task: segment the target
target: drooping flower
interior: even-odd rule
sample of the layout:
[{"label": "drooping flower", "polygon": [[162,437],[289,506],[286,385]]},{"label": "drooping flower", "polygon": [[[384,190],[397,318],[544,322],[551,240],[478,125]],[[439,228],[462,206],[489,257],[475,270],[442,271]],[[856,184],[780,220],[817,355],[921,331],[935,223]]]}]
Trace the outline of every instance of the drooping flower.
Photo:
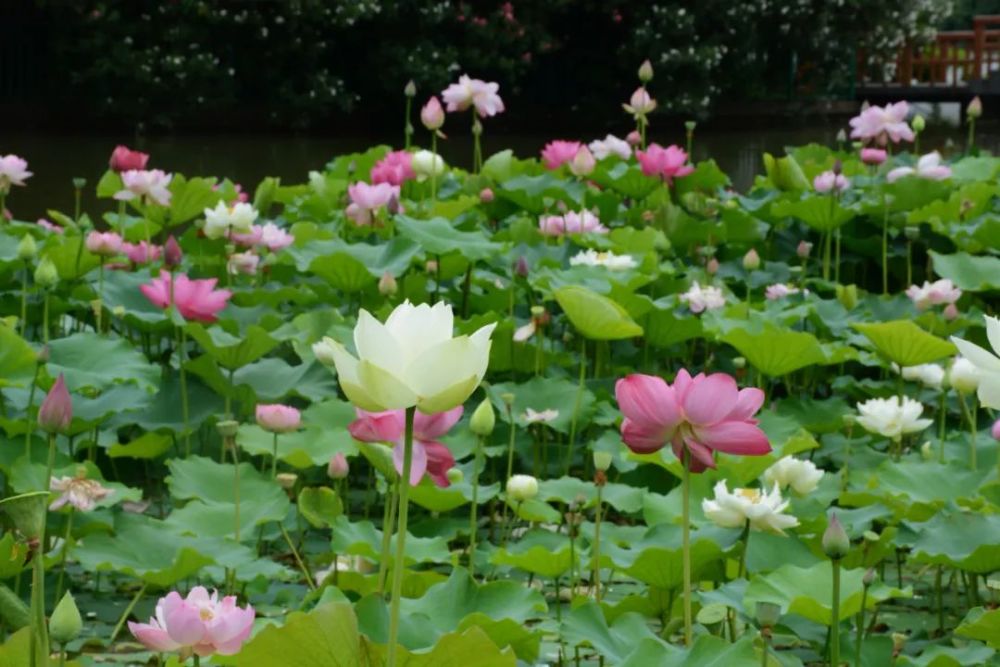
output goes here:
[{"label": "drooping flower", "polygon": [[477,79],[472,79],[463,73],[460,77],[458,82],[450,85],[442,92],[441,96],[448,112],[464,111],[473,106],[480,117],[491,117],[505,110],[504,104],[498,93],[499,84],[494,82],[487,82]]},{"label": "drooping flower", "polygon": [[591,152],[597,160],[603,160],[613,155],[618,157],[623,160],[628,160],[632,154],[632,149],[628,142],[617,137],[609,133],[603,140],[594,140],[588,145]]},{"label": "drooping flower", "polygon": [[77,510],[86,512],[93,510],[97,502],[113,493],[113,489],[109,489],[103,486],[99,481],[86,478],[86,468],[82,467],[76,476],[52,477],[50,481],[50,490],[61,494],[48,508],[52,511],[57,511],[68,504]]},{"label": "drooping flower", "polygon": [[541,153],[542,161],[546,168],[551,169],[556,169],[563,165],[571,162],[581,147],[581,143],[577,141],[559,140],[554,140],[547,143],[544,147]]},{"label": "drooping flower", "polygon": [[257,404],[255,411],[255,417],[259,426],[265,430],[274,433],[284,433],[297,430],[301,423],[301,414],[299,410],[293,407],[281,404]]},{"label": "drooping flower", "polygon": [[828,170],[823,172],[815,177],[813,183],[815,191],[819,193],[828,193],[834,190],[841,193],[849,187],[850,181],[842,174],[838,174],[831,170]]},{"label": "drooping flower", "polygon": [[730,528],[741,528],[749,524],[751,529],[783,535],[784,530],[799,525],[798,519],[783,512],[789,506],[789,501],[783,500],[778,486],[774,485],[770,493],[763,489],[739,488],[730,493],[725,480],[721,480],[714,486],[714,499],[703,499],[702,508],[705,516],[721,527]]},{"label": "drooping flower", "polygon": [[644,86],[641,86],[633,92],[629,102],[622,105],[624,110],[630,114],[636,119],[643,118],[656,109],[657,105],[656,101],[650,95]]},{"label": "drooping flower", "polygon": [[441,105],[436,96],[432,96],[422,108],[420,114],[421,121],[425,128],[432,132],[439,130],[443,126],[445,119],[445,115],[444,110]]},{"label": "drooping flower", "polygon": [[17,155],[9,154],[0,156],[0,194],[5,194],[9,192],[12,185],[25,186],[24,180],[32,176],[32,172],[27,170],[28,165],[27,161]]},{"label": "drooping flower", "polygon": [[471,335],[453,336],[453,314],[451,306],[443,302],[415,306],[407,300],[394,309],[383,325],[367,311],[361,308],[354,331],[354,340],[358,358],[352,356],[341,343],[327,337],[313,347],[319,360],[331,359],[336,367],[341,388],[355,406],[374,413],[416,406],[423,413],[444,412],[463,403],[479,385],[486,371],[491,345],[490,337],[496,324],[483,326]]},{"label": "drooping flower", "polygon": [[144,204],[154,202],[163,206],[169,206],[172,192],[168,189],[173,176],[158,169],[151,170],[133,169],[120,173],[124,189],[114,195],[115,200],[126,201],[138,199]]},{"label": "drooping flower", "polygon": [[919,310],[924,310],[930,306],[955,303],[962,297],[962,290],[954,285],[950,279],[940,279],[932,283],[926,280],[922,286],[912,285],[907,289],[906,294]]},{"label": "drooping flower", "polygon": [[351,201],[346,210],[346,215],[354,221],[358,226],[368,226],[373,224],[375,212],[388,204],[394,199],[398,199],[400,194],[399,186],[382,183],[371,185],[363,182],[359,182],[348,186],[348,194]]},{"label": "drooping flower", "polygon": [[206,219],[202,230],[207,238],[213,239],[228,238],[234,234],[251,234],[258,215],[257,210],[250,203],[237,202],[231,206],[220,200],[214,208],[205,208],[203,212]]},{"label": "drooping flower", "polygon": [[919,382],[925,386],[931,388],[936,389],[940,388],[945,377],[945,371],[943,367],[937,364],[927,363],[899,368],[895,363],[893,366],[894,370],[898,371],[903,378],[907,380]]},{"label": "drooping flower", "polygon": [[680,301],[687,304],[692,313],[700,313],[705,311],[718,309],[724,307],[726,303],[725,296],[720,288],[713,286],[706,286],[702,287],[696,280],[687,291],[679,296]]},{"label": "drooping flower", "polygon": [[120,235],[114,232],[100,232],[95,230],[88,233],[85,243],[87,250],[94,254],[102,256],[113,256],[117,254],[121,251],[123,241]]},{"label": "drooping flower", "polygon": [[932,424],[933,420],[919,418],[923,410],[922,404],[908,397],[893,396],[889,398],[874,398],[857,405],[859,416],[856,421],[867,431],[898,441],[903,435],[922,431]]},{"label": "drooping flower", "polygon": [[767,469],[762,476],[763,481],[767,487],[775,486],[779,489],[790,487],[799,495],[806,495],[816,489],[825,472],[817,467],[812,461],[789,457],[782,458]]},{"label": "drooping flower", "polygon": [[149,301],[158,307],[166,309],[171,306],[171,296],[174,305],[185,319],[208,323],[216,322],[218,312],[225,308],[232,293],[228,290],[215,290],[216,278],[192,280],[182,273],[174,274],[174,284],[171,292],[171,274],[162,270],[159,277],[146,284],[141,285],[140,289]]},{"label": "drooping flower", "polygon": [[389,153],[372,167],[370,177],[373,184],[387,183],[398,186],[409,180],[413,179],[416,175],[412,164],[413,156],[410,152],[403,150],[398,150]]},{"label": "drooping flower", "polygon": [[593,249],[588,249],[578,253],[569,259],[570,266],[586,266],[603,267],[611,271],[622,271],[636,268],[638,264],[634,258],[630,255],[617,255],[611,251],[599,252]]},{"label": "drooping flower", "polygon": [[991,352],[977,345],[956,337],[951,338],[952,342],[957,346],[961,355],[973,365],[978,371],[979,381],[977,395],[982,406],[992,409],[1000,409],[1000,358],[996,355],[1000,350],[1000,319],[989,316],[984,316],[987,338],[994,352]]},{"label": "drooping flower", "polygon": [[145,264],[154,262],[158,260],[163,252],[161,246],[150,244],[145,241],[141,241],[135,244],[123,242],[121,246],[121,250],[133,264]]},{"label": "drooping flower", "polygon": [[699,472],[708,467],[715,467],[713,451],[742,455],[761,455],[772,451],[767,438],[753,417],[764,401],[764,392],[755,388],[739,389],[734,379],[725,373],[699,374],[693,378],[683,369],[677,373],[673,386],[656,376],[633,374],[617,381],[615,391],[619,407],[625,417],[621,425],[622,439],[629,448],[638,453],[651,453],[670,443],[676,456],[682,460],[687,456],[692,472]]},{"label": "drooping flower", "polygon": [[909,109],[907,102],[903,101],[893,104],[889,104],[884,107],[871,105],[849,121],[852,130],[850,135],[852,139],[859,139],[865,142],[873,142],[880,146],[885,146],[890,139],[893,143],[914,140],[914,134],[906,120]]},{"label": "drooping flower", "polygon": [[892,169],[886,176],[887,181],[891,183],[906,176],[914,175],[918,177],[930,180],[945,180],[951,176],[951,169],[948,165],[941,164],[942,160],[941,154],[936,151],[933,151],[920,157],[915,168],[905,166]]},{"label": "drooping flower", "polygon": [[792,285],[781,283],[777,283],[768,286],[765,291],[765,296],[767,300],[779,300],[791,295],[799,293],[800,289]]},{"label": "drooping flower", "polygon": [[[458,406],[449,410],[434,414],[426,414],[418,412],[414,415],[413,436],[413,446],[410,476],[410,484],[416,486],[426,473],[437,486],[444,488],[451,485],[446,473],[456,463],[449,449],[439,441],[459,420],[463,413],[463,406]],[[405,410],[392,410],[380,412],[368,412],[357,408],[357,419],[347,427],[353,437],[364,442],[387,442],[394,445],[393,458],[396,470],[401,475],[403,471],[405,415]]]},{"label": "drooping flower", "polygon": [[171,592],[157,602],[154,616],[146,624],[129,621],[128,626],[133,635],[150,650],[158,652],[171,652],[192,653],[203,657],[213,655],[232,655],[238,653],[251,632],[255,615],[254,608],[248,604],[245,608],[237,607],[236,596],[226,596],[220,602],[216,591],[210,595],[204,587],[195,586],[185,599],[176,592]]},{"label": "drooping flower", "polygon": [[109,160],[109,168],[117,173],[135,170],[144,170],[150,157],[148,154],[138,151],[134,151],[123,145],[117,145],[113,151]]},{"label": "drooping flower", "polygon": [[645,151],[637,150],[636,155],[644,174],[648,176],[659,176],[668,184],[672,183],[673,179],[683,177],[693,172],[695,168],[687,163],[688,157],[686,151],[676,145],[672,145],[665,148],[655,143],[651,143]]},{"label": "drooping flower", "polygon": [[50,388],[37,413],[37,421],[40,428],[47,433],[65,433],[71,424],[73,411],[72,402],[63,374],[61,374]]}]

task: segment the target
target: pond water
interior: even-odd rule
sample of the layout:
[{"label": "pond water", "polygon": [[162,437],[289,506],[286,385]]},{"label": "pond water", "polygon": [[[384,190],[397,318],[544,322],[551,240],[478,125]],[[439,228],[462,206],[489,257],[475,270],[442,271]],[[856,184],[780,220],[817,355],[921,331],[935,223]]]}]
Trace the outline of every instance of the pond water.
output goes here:
[{"label": "pond water", "polygon": [[[159,136],[137,138],[129,136],[91,136],[23,133],[7,137],[0,145],[0,154],[13,152],[26,158],[34,174],[27,188],[17,188],[7,202],[17,219],[34,220],[52,208],[72,213],[73,203],[72,178],[81,176],[88,180],[83,202],[84,210],[108,210],[107,203],[97,205],[93,187],[104,171],[111,149],[120,142],[152,154],[151,167],[188,174],[229,177],[251,191],[264,176],[279,176],[285,184],[305,182],[309,170],[319,169],[334,156],[363,150],[377,143],[399,141],[395,136],[315,136],[256,134]],[[713,157],[732,179],[736,189],[746,189],[763,169],[760,155],[765,151],[780,153],[785,146],[817,142],[833,145],[837,131],[846,125],[846,119],[810,123],[778,117],[765,128],[709,129],[697,131],[694,147],[695,160]],[[933,119],[922,139],[922,150],[939,149],[946,153],[964,144],[964,129],[956,127],[956,112],[946,108],[921,110]],[[483,142],[485,155],[510,147],[519,157],[537,155],[544,144],[559,132],[542,134],[490,135],[488,122]],[[456,129],[448,140],[439,142],[441,152],[449,163],[467,167],[471,157],[471,139]],[[1000,148],[1000,122],[981,123],[977,142],[980,147],[995,152]],[[653,126],[648,137],[654,142],[684,144],[683,127],[672,132]],[[426,133],[418,131],[418,138],[426,140]],[[602,137],[606,132],[595,132],[593,138]]]}]

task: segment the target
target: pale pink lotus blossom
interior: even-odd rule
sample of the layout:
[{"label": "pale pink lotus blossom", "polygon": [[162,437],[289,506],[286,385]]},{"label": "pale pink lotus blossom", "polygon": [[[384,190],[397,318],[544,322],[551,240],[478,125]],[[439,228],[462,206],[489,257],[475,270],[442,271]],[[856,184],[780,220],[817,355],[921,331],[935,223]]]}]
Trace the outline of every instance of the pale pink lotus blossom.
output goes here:
[{"label": "pale pink lotus blossom", "polygon": [[281,404],[257,404],[255,411],[255,417],[259,426],[265,430],[274,433],[284,433],[297,430],[301,423],[301,414],[299,410],[293,407]]},{"label": "pale pink lotus blossom", "polygon": [[943,309],[942,314],[946,320],[951,321],[957,318],[960,314],[956,304],[954,303],[950,303]]},{"label": "pale pink lotus blossom", "polygon": [[869,148],[862,148],[860,152],[860,158],[864,164],[872,166],[880,165],[885,162],[888,156],[888,152],[883,149],[867,147]]},{"label": "pale pink lotus blossom", "polygon": [[690,470],[696,473],[715,466],[714,451],[740,455],[763,455],[772,451],[768,439],[753,417],[764,402],[764,393],[756,388],[739,389],[734,379],[725,373],[699,374],[692,378],[683,368],[677,374],[672,386],[659,377],[635,373],[617,381],[615,391],[619,407],[625,417],[621,425],[622,439],[632,451],[642,454],[655,452],[670,443],[677,458],[687,462]]},{"label": "pale pink lotus blossom", "polygon": [[252,251],[246,251],[244,252],[234,253],[230,255],[227,261],[227,271],[232,275],[242,274],[247,275],[256,275],[261,257]]},{"label": "pale pink lotus blossom", "polygon": [[578,150],[574,157],[569,163],[569,169],[571,173],[578,177],[585,177],[592,173],[596,166],[596,161],[593,155],[587,146],[582,145]]},{"label": "pale pink lotus blossom", "polygon": [[147,624],[129,621],[128,627],[137,640],[154,652],[170,652],[193,653],[202,657],[213,655],[233,655],[239,652],[252,630],[255,612],[252,606],[238,607],[235,596],[226,596],[219,602],[217,592],[210,594],[203,586],[195,586],[185,599],[176,592],[171,592],[157,602],[154,615]]},{"label": "pale pink lotus blossom", "polygon": [[578,213],[571,211],[561,216],[542,216],[539,221],[539,230],[545,236],[556,237],[568,234],[579,234],[590,233],[605,234],[609,232],[608,228],[601,224],[599,218],[589,211],[584,210]]},{"label": "pale pink lotus blossom", "polygon": [[480,117],[491,117],[505,110],[504,103],[498,94],[499,84],[494,82],[487,82],[477,79],[472,79],[463,73],[460,77],[458,82],[450,85],[442,92],[441,96],[448,112],[464,111],[473,106]]},{"label": "pale pink lotus blossom", "polygon": [[675,145],[665,148],[655,143],[651,143],[646,150],[636,150],[636,156],[645,175],[650,176],[659,176],[669,185],[674,178],[686,176],[694,171],[694,167],[687,164],[688,156],[685,150]]},{"label": "pale pink lotus blossom", "polygon": [[838,174],[831,170],[826,170],[815,177],[813,183],[815,191],[819,193],[828,193],[832,191],[842,192],[849,187],[850,181],[842,174]]},{"label": "pale pink lotus blossom", "polygon": [[537,411],[531,408],[526,408],[525,412],[521,416],[522,420],[527,424],[542,423],[549,423],[559,417],[559,411],[551,408],[540,411]]},{"label": "pale pink lotus blossom", "polygon": [[261,243],[263,232],[263,227],[255,224],[251,227],[251,231],[247,233],[232,233],[229,238],[237,245],[250,248],[255,246]]},{"label": "pale pink lotus blossom", "polygon": [[120,235],[114,232],[100,232],[95,230],[88,233],[85,241],[86,247],[91,253],[102,256],[113,256],[119,253],[122,247],[123,241]]},{"label": "pale pink lotus blossom", "polygon": [[708,286],[702,287],[696,280],[687,291],[679,296],[680,301],[687,304],[692,313],[698,314],[705,311],[718,309],[724,307],[726,303],[725,298],[721,289],[713,286]]},{"label": "pale pink lotus blossom", "polygon": [[370,175],[373,184],[386,183],[397,186],[416,177],[412,164],[412,154],[404,150],[400,150],[389,153],[372,167]]},{"label": "pale pink lotus blossom", "polygon": [[130,170],[120,173],[124,189],[114,195],[115,199],[123,201],[138,199],[144,204],[154,202],[163,206],[169,206],[172,194],[168,188],[172,178],[172,174],[167,174],[161,170],[156,169],[152,170]]},{"label": "pale pink lotus blossom", "polygon": [[546,144],[541,153],[542,161],[546,168],[551,169],[556,169],[563,165],[571,162],[579,150],[582,144],[578,141],[558,140],[553,140]]},{"label": "pale pink lotus blossom", "polygon": [[113,171],[117,173],[133,170],[144,170],[150,157],[148,154],[138,151],[134,151],[123,145],[117,145],[113,151],[109,160],[109,168]]},{"label": "pale pink lotus blossom", "polygon": [[135,244],[123,242],[121,246],[121,250],[133,264],[145,264],[155,262],[161,257],[162,251],[161,245],[150,244],[145,241],[141,241]]},{"label": "pale pink lotus blossom", "polygon": [[622,105],[625,111],[632,115],[637,119],[644,117],[656,109],[657,105],[656,101],[649,94],[647,90],[643,85],[635,90],[630,99],[629,103]]},{"label": "pale pink lotus blossom", "polygon": [[32,176],[32,172],[27,170],[28,162],[17,155],[9,154],[0,157],[0,194],[5,194],[9,192],[12,185],[23,186],[26,179]]},{"label": "pale pink lotus blossom", "polygon": [[208,323],[216,322],[218,312],[225,308],[232,294],[229,290],[216,290],[217,278],[193,280],[181,272],[173,275],[174,283],[171,291],[171,273],[161,270],[160,275],[151,282],[140,286],[142,292],[151,303],[165,309],[171,306],[171,301],[185,319]]},{"label": "pale pink lotus blossom", "polygon": [[50,232],[58,234],[63,234],[64,230],[62,226],[56,224],[44,218],[40,218],[35,222],[38,226]]},{"label": "pale pink lotus blossom", "polygon": [[777,283],[768,286],[765,291],[765,296],[767,300],[771,300],[773,301],[782,299],[790,295],[797,294],[800,292],[799,288],[788,284],[781,283]]},{"label": "pale pink lotus blossom", "polygon": [[432,96],[422,108],[420,114],[421,121],[427,130],[435,132],[443,126],[445,119],[445,114],[441,104],[436,96]]},{"label": "pale pink lotus blossom", "polygon": [[897,167],[888,172],[886,177],[887,181],[891,183],[906,176],[914,175],[918,177],[930,180],[945,180],[951,176],[951,167],[941,164],[942,158],[941,154],[936,151],[920,156],[915,168],[911,167]]},{"label": "pale pink lotus blossom", "polygon": [[912,285],[906,290],[906,295],[919,310],[924,310],[930,306],[946,304],[951,305],[958,301],[962,295],[962,290],[954,285],[950,279],[940,279],[933,282],[925,281],[922,286]]},{"label": "pale pink lotus blossom", "polygon": [[51,477],[49,490],[60,493],[59,497],[49,505],[49,510],[57,511],[68,504],[77,510],[86,512],[93,510],[97,502],[113,493],[113,489],[106,488],[97,480],[85,479],[86,471],[84,467],[82,474],[72,477],[67,476],[61,477]]},{"label": "pale pink lotus blossom", "polygon": [[400,190],[399,186],[382,183],[371,185],[363,182],[359,182],[348,186],[348,194],[351,201],[346,210],[346,215],[354,221],[358,226],[368,226],[373,224],[375,212],[400,196]]},{"label": "pale pink lotus blossom", "polygon": [[996,440],[1000,440],[1000,418],[993,423],[991,427],[991,436]]},{"label": "pale pink lotus blossom", "polygon": [[[449,449],[439,441],[459,420],[463,413],[463,406],[459,406],[447,411],[428,415],[417,411],[414,418],[410,484],[416,487],[426,473],[437,486],[444,488],[451,485],[446,472],[454,466],[455,460]],[[401,475],[403,470],[404,448],[405,410],[372,412],[356,409],[357,419],[348,426],[348,430],[355,439],[365,442],[385,442],[394,444],[393,457],[396,470]]]},{"label": "pale pink lotus blossom", "polygon": [[618,157],[623,160],[627,160],[631,157],[632,149],[628,141],[619,138],[609,133],[603,140],[594,140],[588,145],[591,152],[597,160],[603,160],[613,155]]},{"label": "pale pink lotus blossom", "polygon": [[269,222],[264,225],[253,225],[250,232],[245,234],[232,233],[232,240],[239,245],[246,247],[263,246],[274,252],[282,249],[294,243],[294,236],[273,223]]},{"label": "pale pink lotus blossom", "polygon": [[906,119],[909,111],[907,102],[903,101],[893,104],[889,104],[884,107],[876,106],[870,106],[849,121],[852,130],[850,135],[852,139],[859,139],[866,142],[873,142],[880,146],[885,146],[890,139],[894,144],[903,141],[913,141],[915,136]]}]

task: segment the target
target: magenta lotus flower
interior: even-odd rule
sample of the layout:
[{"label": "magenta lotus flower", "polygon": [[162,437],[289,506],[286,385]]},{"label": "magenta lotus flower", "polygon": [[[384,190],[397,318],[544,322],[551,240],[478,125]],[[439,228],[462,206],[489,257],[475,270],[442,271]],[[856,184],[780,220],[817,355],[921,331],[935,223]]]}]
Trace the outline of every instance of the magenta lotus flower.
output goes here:
[{"label": "magenta lotus flower", "polygon": [[145,264],[154,262],[158,260],[162,253],[162,248],[154,244],[148,244],[145,240],[135,244],[124,242],[121,246],[121,250],[133,264]]},{"label": "magenta lotus flower", "polygon": [[51,387],[39,409],[37,416],[38,425],[44,431],[51,434],[58,433],[64,433],[69,427],[72,420],[72,401],[64,377],[61,373],[56,381]]},{"label": "magenta lotus flower", "polygon": [[886,150],[877,148],[872,148],[863,148],[860,152],[860,157],[863,163],[872,166],[880,165],[886,161],[888,154]]},{"label": "magenta lotus flower", "polygon": [[762,455],[772,451],[767,438],[753,417],[764,401],[764,393],[756,388],[739,389],[734,379],[725,373],[699,374],[692,378],[683,368],[678,373],[672,386],[657,376],[632,374],[616,382],[616,399],[625,418],[621,425],[621,434],[624,442],[631,450],[641,454],[652,453],[670,443],[676,456],[683,461],[687,455],[691,472],[696,472],[715,467],[713,451],[742,455]]},{"label": "magenta lotus flower", "polygon": [[7,193],[12,185],[25,186],[24,181],[33,174],[27,170],[28,162],[17,155],[10,154],[8,155],[0,156],[0,193]]},{"label": "magenta lotus flower", "polygon": [[[463,406],[458,406],[448,411],[428,415],[417,411],[414,418],[413,443],[410,484],[416,486],[426,473],[437,486],[444,488],[450,485],[446,472],[455,465],[455,460],[449,449],[439,441],[459,420],[463,413]],[[385,442],[394,443],[393,458],[396,471],[402,475],[404,451],[405,410],[372,412],[356,409],[357,419],[348,426],[348,430],[355,439],[365,442]]]},{"label": "magenta lotus flower", "polygon": [[140,286],[141,291],[152,304],[164,309],[170,307],[172,296],[174,305],[185,319],[208,323],[216,322],[218,312],[224,309],[232,294],[229,290],[215,290],[217,278],[194,280],[181,273],[174,274],[173,290],[171,294],[171,274],[161,270],[160,276],[151,282]]},{"label": "magenta lotus flower", "polygon": [[890,139],[894,144],[903,140],[912,142],[915,136],[906,119],[908,114],[908,104],[904,101],[893,104],[889,104],[884,107],[876,106],[871,106],[849,121],[851,128],[851,138],[874,143],[880,146],[885,146]]},{"label": "magenta lotus flower", "polygon": [[487,82],[477,79],[473,79],[464,74],[460,76],[459,81],[448,86],[441,94],[442,99],[445,103],[448,112],[464,111],[473,106],[480,117],[491,117],[506,110],[504,104],[498,93],[499,84],[494,82]]},{"label": "magenta lotus flower", "polygon": [[655,143],[648,145],[647,151],[637,150],[636,155],[644,174],[648,176],[659,176],[669,185],[673,179],[685,176],[693,172],[694,168],[687,164],[688,155],[685,150],[675,145],[669,146],[665,148]]},{"label": "magenta lotus flower", "polygon": [[571,162],[574,158],[581,147],[581,143],[577,141],[557,140],[553,140],[546,144],[541,153],[542,160],[546,168],[551,169],[556,169],[563,165]]},{"label": "magenta lotus flower", "polygon": [[172,178],[172,174],[166,174],[163,170],[129,170],[122,173],[121,177],[124,189],[114,195],[115,199],[123,201],[138,199],[145,204],[153,202],[163,206],[169,206],[171,197],[171,193],[168,188]]},{"label": "magenta lotus flower", "polygon": [[398,186],[409,180],[413,179],[416,175],[412,166],[412,154],[407,151],[401,150],[391,152],[375,164],[371,170],[370,175],[373,184],[387,183]]},{"label": "magenta lotus flower", "polygon": [[827,170],[819,174],[814,179],[813,184],[816,192],[824,194],[833,191],[842,192],[848,188],[850,184],[849,180],[842,174],[838,174],[831,170]]},{"label": "magenta lotus flower", "polygon": [[422,108],[420,114],[421,121],[425,128],[434,133],[443,126],[445,119],[445,113],[443,108],[436,96],[432,96]]},{"label": "magenta lotus flower", "polygon": [[346,210],[346,215],[360,226],[368,226],[373,224],[375,212],[400,197],[400,189],[398,185],[391,185],[387,183],[382,183],[371,185],[363,182],[359,182],[348,186],[348,194],[351,201]]},{"label": "magenta lotus flower", "polygon": [[301,416],[300,411],[293,407],[280,404],[260,404],[256,406],[255,415],[258,425],[265,430],[274,433],[284,433],[297,430],[301,423]]},{"label": "magenta lotus flower", "polygon": [[238,653],[251,633],[255,614],[253,606],[238,607],[235,596],[226,596],[220,602],[217,592],[210,594],[203,586],[195,586],[185,599],[176,592],[171,592],[157,602],[154,616],[146,623],[129,622],[128,626],[133,635],[150,650],[158,652],[180,652],[183,656],[192,653],[203,657],[213,655],[232,655]]},{"label": "magenta lotus flower", "polygon": [[109,160],[109,168],[118,173],[135,170],[144,170],[150,157],[148,154],[138,151],[134,151],[123,145],[117,145],[113,151]]},{"label": "magenta lotus flower", "polygon": [[121,250],[123,242],[121,236],[113,232],[100,232],[95,230],[90,232],[87,236],[85,241],[86,247],[91,253],[102,256],[112,256],[118,254]]}]

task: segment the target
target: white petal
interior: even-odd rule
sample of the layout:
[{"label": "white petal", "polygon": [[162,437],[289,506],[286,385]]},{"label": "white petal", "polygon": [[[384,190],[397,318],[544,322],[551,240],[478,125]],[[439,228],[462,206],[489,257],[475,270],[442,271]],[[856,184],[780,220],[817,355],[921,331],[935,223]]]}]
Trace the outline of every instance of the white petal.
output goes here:
[{"label": "white petal", "polygon": [[432,307],[425,303],[414,307],[409,301],[405,301],[395,308],[386,321],[385,327],[396,340],[406,362],[411,363],[426,350],[451,338],[453,331],[453,314],[450,305],[440,301]]},{"label": "white petal", "polygon": [[[372,402],[378,406],[373,409],[379,411],[401,409],[415,406],[417,402],[417,394],[406,384],[403,379],[374,364],[367,360],[363,359],[357,365],[357,375],[361,386]],[[373,410],[360,405],[352,397],[352,402],[366,410]]]},{"label": "white petal", "polygon": [[354,330],[354,339],[358,354],[360,360],[366,360],[394,375],[401,376],[405,369],[406,364],[396,339],[381,322],[376,319],[365,309],[361,309],[358,316],[358,320]]},{"label": "white petal", "polygon": [[995,353],[1000,354],[1000,319],[989,316],[984,316],[986,327],[987,337]]},{"label": "white petal", "polygon": [[332,355],[334,364],[337,370],[339,384],[347,397],[354,405],[368,411],[380,411],[384,409],[368,392],[364,387],[359,377],[358,368],[359,364],[358,360],[348,353],[342,344],[327,338],[323,340],[329,342],[329,350]]},{"label": "white petal", "polygon": [[1000,374],[989,374],[982,377],[977,394],[982,406],[992,409],[1000,409]]},{"label": "white petal", "polygon": [[967,359],[980,369],[989,372],[1000,372],[1000,358],[989,352],[983,348],[973,343],[952,336],[952,341],[958,348],[963,357]]}]

